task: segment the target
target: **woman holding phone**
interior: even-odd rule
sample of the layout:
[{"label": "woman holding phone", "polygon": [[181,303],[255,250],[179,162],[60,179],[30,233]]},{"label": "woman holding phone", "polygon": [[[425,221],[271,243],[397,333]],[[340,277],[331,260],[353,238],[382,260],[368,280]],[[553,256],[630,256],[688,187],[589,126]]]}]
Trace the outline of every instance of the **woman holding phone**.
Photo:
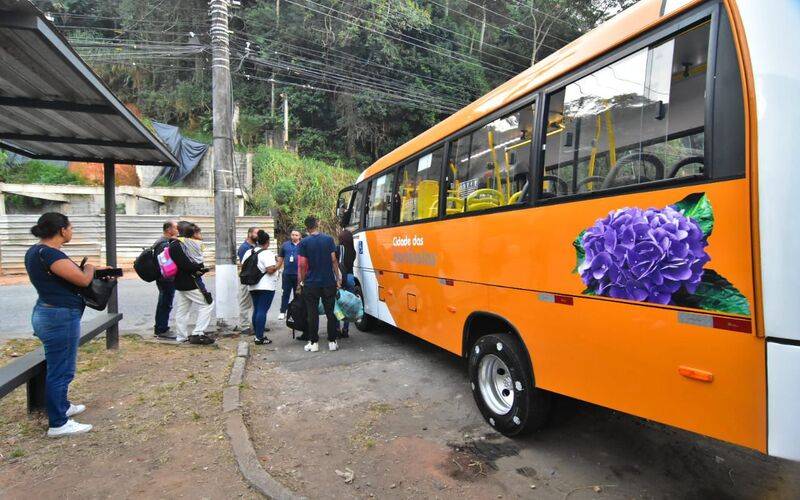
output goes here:
[{"label": "woman holding phone", "polygon": [[70,418],[85,411],[85,406],[72,404],[68,398],[68,388],[75,375],[77,355],[80,333],[80,322],[85,306],[84,300],[77,290],[90,284],[96,269],[92,264],[85,264],[82,268],[75,264],[60,248],[72,239],[73,229],[67,216],[56,212],[42,214],[30,232],[41,240],[29,248],[25,255],[25,264],[28,275],[38,294],[38,299],[33,309],[32,322],[34,334],[43,343],[47,369],[46,380],[46,404],[49,424],[48,437],[58,437],[89,432],[93,425],[79,423]]}]

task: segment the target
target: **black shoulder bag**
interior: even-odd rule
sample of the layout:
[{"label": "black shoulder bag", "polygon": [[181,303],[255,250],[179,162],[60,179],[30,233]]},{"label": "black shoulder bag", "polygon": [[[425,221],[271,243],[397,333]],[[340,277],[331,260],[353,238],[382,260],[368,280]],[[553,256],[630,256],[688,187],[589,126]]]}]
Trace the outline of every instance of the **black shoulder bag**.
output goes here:
[{"label": "black shoulder bag", "polygon": [[[55,276],[66,283],[76,291],[76,293],[82,296],[87,306],[96,310],[102,310],[106,309],[110,297],[117,285],[117,280],[112,278],[93,278],[90,284],[86,287],[78,287],[55,275],[51,272],[50,268],[44,261],[41,254],[42,249],[40,248],[38,254],[41,264],[48,274]],[[82,270],[87,260],[85,256],[78,267]]]}]

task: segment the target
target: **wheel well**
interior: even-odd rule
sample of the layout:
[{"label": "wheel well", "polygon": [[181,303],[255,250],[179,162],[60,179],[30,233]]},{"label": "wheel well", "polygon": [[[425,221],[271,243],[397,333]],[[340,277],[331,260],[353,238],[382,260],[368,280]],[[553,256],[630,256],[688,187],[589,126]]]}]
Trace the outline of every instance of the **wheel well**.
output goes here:
[{"label": "wheel well", "polygon": [[462,356],[466,358],[469,351],[477,340],[483,335],[493,333],[507,333],[516,337],[523,349],[527,358],[532,374],[533,370],[530,354],[522,338],[516,328],[507,320],[495,314],[486,312],[473,312],[467,319],[464,326],[462,345]]}]

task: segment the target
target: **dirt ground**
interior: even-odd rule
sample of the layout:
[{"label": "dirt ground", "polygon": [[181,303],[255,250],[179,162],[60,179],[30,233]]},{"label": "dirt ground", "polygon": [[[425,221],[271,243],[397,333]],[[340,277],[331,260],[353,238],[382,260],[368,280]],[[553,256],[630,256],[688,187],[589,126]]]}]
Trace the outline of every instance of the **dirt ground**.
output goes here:
[{"label": "dirt ground", "polygon": [[272,346],[254,346],[243,391],[247,423],[262,465],[286,486],[310,498],[556,498],[560,499],[601,498],[800,498],[800,464],[767,457],[755,452],[571,399],[558,397],[550,426],[524,439],[510,440],[498,434],[483,422],[474,404],[462,360],[413,337],[387,327],[376,334],[358,333],[340,342],[341,351],[330,353],[323,341],[319,353],[305,353],[283,328],[271,332]]},{"label": "dirt ground", "polygon": [[[117,352],[106,351],[104,339],[96,340],[81,348],[76,378],[71,387],[71,401],[87,404],[87,411],[76,419],[96,426],[88,435],[48,440],[44,435],[48,424],[43,416],[29,417],[26,411],[24,386],[0,401],[0,497],[6,499],[27,498],[260,498],[240,477],[224,434],[221,413],[222,392],[236,349],[236,339],[222,340],[217,346],[179,347],[142,341],[138,336],[124,336]],[[39,344],[35,341],[19,342],[10,349],[0,349],[0,358]]]}]

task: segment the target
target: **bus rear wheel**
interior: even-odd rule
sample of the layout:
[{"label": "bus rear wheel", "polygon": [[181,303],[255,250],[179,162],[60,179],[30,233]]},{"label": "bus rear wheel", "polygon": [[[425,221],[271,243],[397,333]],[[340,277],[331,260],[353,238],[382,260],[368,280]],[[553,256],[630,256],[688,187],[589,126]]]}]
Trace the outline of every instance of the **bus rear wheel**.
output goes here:
[{"label": "bus rear wheel", "polygon": [[551,393],[536,388],[524,348],[515,336],[505,333],[482,335],[471,348],[469,354],[469,374],[473,395],[479,409],[487,422],[499,432],[509,437],[525,435],[543,426],[547,419],[551,404]]},{"label": "bus rear wheel", "polygon": [[[361,319],[355,322],[355,324],[359,331],[364,332],[368,332],[372,330],[376,325],[376,318],[369,315],[364,312]],[[354,293],[361,299],[363,308],[364,302],[362,289],[360,283],[356,283],[354,290]]]}]

